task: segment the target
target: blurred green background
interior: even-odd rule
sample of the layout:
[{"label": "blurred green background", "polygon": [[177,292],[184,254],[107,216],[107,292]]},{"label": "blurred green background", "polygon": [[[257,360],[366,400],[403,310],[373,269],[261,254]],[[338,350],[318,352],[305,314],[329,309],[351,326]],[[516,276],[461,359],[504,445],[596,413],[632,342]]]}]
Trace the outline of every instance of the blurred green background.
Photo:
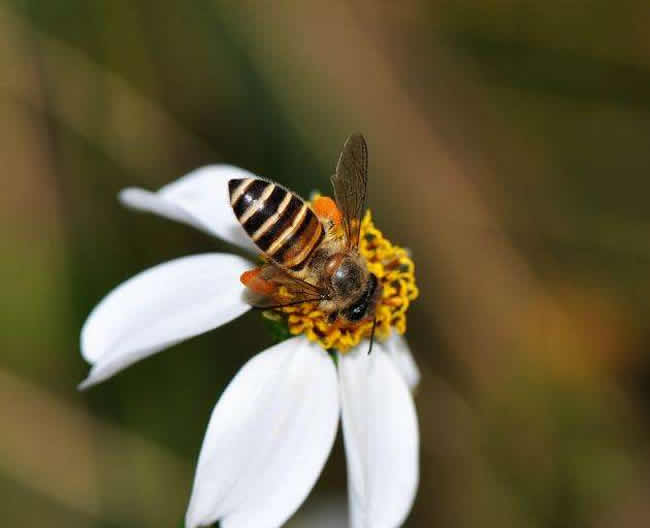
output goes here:
[{"label": "blurred green background", "polygon": [[[0,520],[4,526],[106,527],[179,527],[189,495],[193,469],[210,412],[227,381],[250,356],[272,343],[256,313],[141,362],[85,394],[75,390],[89,369],[79,354],[79,331],[89,311],[110,289],[140,270],[182,255],[231,248],[188,227],[120,208],[115,194],[126,185],[155,189],[204,164],[225,161],[277,180],[304,195],[317,188],[324,192],[346,135],[361,130],[368,138],[371,162],[369,202],[379,227],[393,240],[413,250],[421,296],[410,312],[408,336],[424,376],[416,396],[422,437],[421,486],[408,527],[646,527],[650,525],[650,273],[650,72],[649,3],[640,0],[549,2],[526,0],[293,2],[0,0],[0,160],[3,185],[0,197],[0,278]],[[344,457],[340,441],[317,487],[289,527],[339,526],[346,522]]]}]

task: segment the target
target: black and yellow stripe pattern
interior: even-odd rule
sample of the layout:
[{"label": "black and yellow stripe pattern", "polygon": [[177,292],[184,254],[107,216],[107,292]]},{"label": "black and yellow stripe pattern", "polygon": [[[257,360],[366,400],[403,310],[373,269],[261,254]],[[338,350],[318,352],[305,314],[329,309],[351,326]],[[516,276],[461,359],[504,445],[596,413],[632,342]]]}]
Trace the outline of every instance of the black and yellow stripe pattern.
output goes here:
[{"label": "black and yellow stripe pattern", "polygon": [[279,265],[296,272],[304,268],[313,252],[320,244],[325,234],[324,229],[319,219],[307,204],[294,194],[273,183],[255,178],[231,179],[228,184],[231,205],[238,220],[261,251]]}]

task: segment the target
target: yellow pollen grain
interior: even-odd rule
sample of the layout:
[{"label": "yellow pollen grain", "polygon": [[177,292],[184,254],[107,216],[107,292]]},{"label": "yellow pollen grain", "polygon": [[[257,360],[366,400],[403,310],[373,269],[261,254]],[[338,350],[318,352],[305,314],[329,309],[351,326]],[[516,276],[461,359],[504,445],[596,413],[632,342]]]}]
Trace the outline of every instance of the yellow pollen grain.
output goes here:
[{"label": "yellow pollen grain", "polygon": [[[403,335],[406,330],[406,313],[411,302],[417,298],[418,290],[415,281],[414,264],[407,250],[391,243],[373,224],[370,211],[367,211],[362,222],[359,249],[361,256],[365,258],[368,269],[377,276],[383,287],[382,298],[377,306],[376,315],[377,324],[375,332],[376,339],[380,341],[388,338],[393,331]],[[284,315],[291,335],[303,334],[310,340],[318,343],[326,349],[335,349],[344,353],[370,336],[373,320],[352,324],[339,317],[333,324],[328,322],[326,313],[317,309],[317,303],[307,303],[274,310]]]}]

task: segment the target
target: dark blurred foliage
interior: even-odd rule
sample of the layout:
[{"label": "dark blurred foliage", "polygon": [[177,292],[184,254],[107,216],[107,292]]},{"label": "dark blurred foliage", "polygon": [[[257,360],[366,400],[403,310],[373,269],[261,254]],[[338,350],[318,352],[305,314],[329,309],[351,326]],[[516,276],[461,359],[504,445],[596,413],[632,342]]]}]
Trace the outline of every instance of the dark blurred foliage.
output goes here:
[{"label": "dark blurred foliage", "polygon": [[[139,363],[84,394],[75,391],[88,370],[78,351],[79,331],[90,309],[113,287],[142,269],[182,255],[233,248],[182,225],[125,210],[116,201],[116,192],[130,184],[156,189],[201,165],[224,161],[276,180],[304,195],[329,189],[329,179],[345,135],[360,129],[368,137],[371,159],[370,203],[377,223],[392,239],[413,249],[422,295],[410,314],[409,336],[424,377],[416,395],[422,435],[422,483],[409,526],[638,527],[649,526],[650,300],[650,178],[650,42],[647,35],[650,5],[641,1],[537,2],[521,0],[298,3],[8,0],[0,3],[0,154],[4,185],[0,202],[3,293],[0,303],[0,518],[6,526],[178,526],[189,496],[193,467],[212,406],[240,365],[274,340],[256,313]],[[290,526],[323,526],[345,517],[345,468],[340,444],[316,490]]]}]

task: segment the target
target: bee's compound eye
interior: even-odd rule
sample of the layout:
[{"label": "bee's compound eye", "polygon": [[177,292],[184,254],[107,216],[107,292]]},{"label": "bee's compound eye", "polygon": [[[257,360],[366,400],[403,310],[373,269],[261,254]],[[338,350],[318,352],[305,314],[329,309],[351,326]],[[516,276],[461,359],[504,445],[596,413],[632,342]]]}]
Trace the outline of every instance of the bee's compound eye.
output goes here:
[{"label": "bee's compound eye", "polygon": [[374,306],[376,303],[376,297],[381,293],[381,289],[379,289],[377,277],[372,272],[369,276],[368,287],[358,300],[349,306],[342,312],[344,317],[349,321],[356,322],[361,320],[366,317],[371,310],[374,310]]},{"label": "bee's compound eye", "polygon": [[346,312],[346,316],[348,320],[356,322],[362,319],[366,312],[367,306],[366,302],[362,304],[356,305],[354,306]]}]

